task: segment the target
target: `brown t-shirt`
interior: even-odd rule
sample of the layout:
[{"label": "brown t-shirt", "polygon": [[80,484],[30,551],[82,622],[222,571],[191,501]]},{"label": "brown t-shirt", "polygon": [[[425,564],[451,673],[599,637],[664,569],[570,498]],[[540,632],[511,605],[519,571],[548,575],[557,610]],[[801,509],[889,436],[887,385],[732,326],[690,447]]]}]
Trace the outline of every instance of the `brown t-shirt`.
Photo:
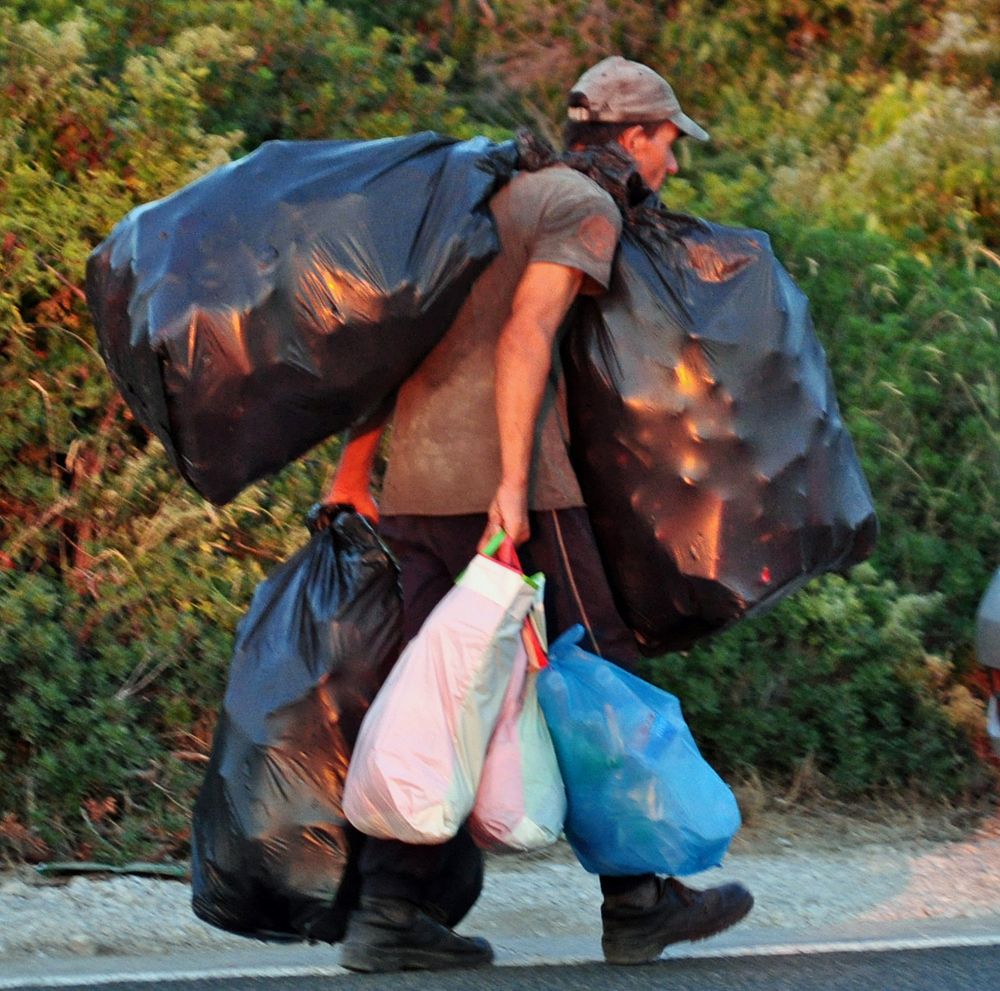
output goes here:
[{"label": "brown t-shirt", "polygon": [[[398,392],[381,500],[383,514],[451,515],[486,512],[500,480],[500,444],[495,408],[495,352],[500,332],[510,312],[515,290],[528,263],[544,260],[579,269],[606,288],[621,226],[620,214],[611,197],[590,179],[565,166],[554,166],[535,173],[519,173],[492,198],[490,206],[498,228],[501,250],[477,281],[447,333]],[[529,499],[531,509],[560,509],[584,504],[566,449],[565,396],[557,343],[536,429]]]}]

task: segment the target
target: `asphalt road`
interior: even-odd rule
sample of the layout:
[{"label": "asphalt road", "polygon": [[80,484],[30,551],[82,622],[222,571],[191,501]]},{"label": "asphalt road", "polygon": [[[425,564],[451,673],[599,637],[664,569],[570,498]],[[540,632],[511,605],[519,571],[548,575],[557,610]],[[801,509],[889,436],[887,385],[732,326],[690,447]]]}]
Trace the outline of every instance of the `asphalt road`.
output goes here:
[{"label": "asphalt road", "polygon": [[[665,960],[652,965],[630,968],[615,968],[593,963],[568,966],[500,966],[471,971],[377,975],[302,976],[293,978],[244,977],[235,979],[134,981],[99,985],[102,991],[148,991],[152,987],[174,991],[350,991],[540,991],[756,991],[958,991],[984,991],[995,986],[1000,969],[1000,945],[871,952],[797,953],[789,955]],[[60,985],[62,991],[91,991],[96,985]],[[32,991],[53,986],[44,981],[23,988]]]}]

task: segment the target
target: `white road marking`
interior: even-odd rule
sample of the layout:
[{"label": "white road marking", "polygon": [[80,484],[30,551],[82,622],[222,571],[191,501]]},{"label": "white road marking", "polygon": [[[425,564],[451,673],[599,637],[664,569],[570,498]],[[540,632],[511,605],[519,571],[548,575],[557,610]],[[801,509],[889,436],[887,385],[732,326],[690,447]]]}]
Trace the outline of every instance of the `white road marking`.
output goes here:
[{"label": "white road marking", "polygon": [[[348,971],[338,966],[297,965],[299,966],[223,967],[192,970],[125,972],[71,976],[0,978],[0,991],[12,991],[23,988],[97,987],[119,983],[170,983],[206,980],[261,978],[331,977],[345,975]],[[794,956],[811,954],[860,953],[1000,946],[1000,933],[967,936],[833,941],[812,943],[781,943],[711,949],[692,947],[688,949],[672,948],[663,959],[716,959],[750,957]],[[529,955],[520,959],[497,961],[502,966],[532,966],[545,965],[539,957]],[[597,961],[579,958],[558,961],[567,965],[593,962]]]},{"label": "white road marking", "polygon": [[338,966],[324,966],[301,965],[297,966],[269,966],[252,968],[230,967],[209,968],[200,970],[151,971],[130,973],[124,972],[79,976],[65,975],[50,977],[25,977],[10,979],[0,978],[0,991],[29,987],[55,988],[68,987],[98,987],[104,985],[120,983],[147,983],[229,979],[264,978],[325,977],[347,975],[347,970]]},{"label": "white road marking", "polygon": [[882,952],[992,946],[1000,946],[1000,932],[993,934],[980,934],[967,936],[915,937],[888,939],[852,940],[804,943],[767,944],[714,949],[686,948],[680,949],[676,947],[667,952],[664,959],[722,958],[731,957],[786,956],[811,954]]}]

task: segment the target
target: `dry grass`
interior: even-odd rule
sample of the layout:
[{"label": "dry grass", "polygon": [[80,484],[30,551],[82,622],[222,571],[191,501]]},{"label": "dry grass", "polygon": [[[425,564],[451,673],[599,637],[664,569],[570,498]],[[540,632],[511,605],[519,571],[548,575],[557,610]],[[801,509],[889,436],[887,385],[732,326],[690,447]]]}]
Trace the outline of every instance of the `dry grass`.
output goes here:
[{"label": "dry grass", "polygon": [[972,842],[979,839],[1000,837],[1000,801],[997,796],[986,796],[962,806],[931,802],[916,795],[900,794],[849,803],[831,798],[823,792],[822,781],[811,767],[805,767],[789,788],[780,790],[766,785],[757,778],[746,779],[735,784],[734,788],[744,817],[744,825],[731,847],[733,853],[773,853],[799,849],[834,851],[870,845],[890,845],[900,847],[915,843]]},{"label": "dry grass", "polygon": [[[837,853],[869,846],[889,846],[899,850],[914,847],[926,848],[941,843],[967,843],[1000,838],[1000,795],[987,796],[968,806],[955,806],[901,794],[849,803],[827,797],[822,790],[822,778],[807,763],[789,788],[770,787],[754,775],[733,784],[745,823],[730,846],[731,855],[770,855],[798,852]],[[487,856],[489,871],[517,870],[527,861],[574,863],[576,859],[565,839],[551,847],[528,854]]]}]

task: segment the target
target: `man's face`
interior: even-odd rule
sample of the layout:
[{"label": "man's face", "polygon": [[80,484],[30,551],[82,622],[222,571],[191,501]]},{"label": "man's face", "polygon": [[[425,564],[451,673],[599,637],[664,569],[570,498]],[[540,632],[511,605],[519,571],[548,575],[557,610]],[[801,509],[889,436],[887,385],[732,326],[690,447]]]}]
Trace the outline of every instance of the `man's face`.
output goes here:
[{"label": "man's face", "polygon": [[680,129],[671,121],[665,121],[649,136],[641,125],[625,130],[618,141],[637,163],[639,173],[648,186],[655,191],[661,187],[667,176],[677,174],[678,166],[672,147],[681,134]]}]

